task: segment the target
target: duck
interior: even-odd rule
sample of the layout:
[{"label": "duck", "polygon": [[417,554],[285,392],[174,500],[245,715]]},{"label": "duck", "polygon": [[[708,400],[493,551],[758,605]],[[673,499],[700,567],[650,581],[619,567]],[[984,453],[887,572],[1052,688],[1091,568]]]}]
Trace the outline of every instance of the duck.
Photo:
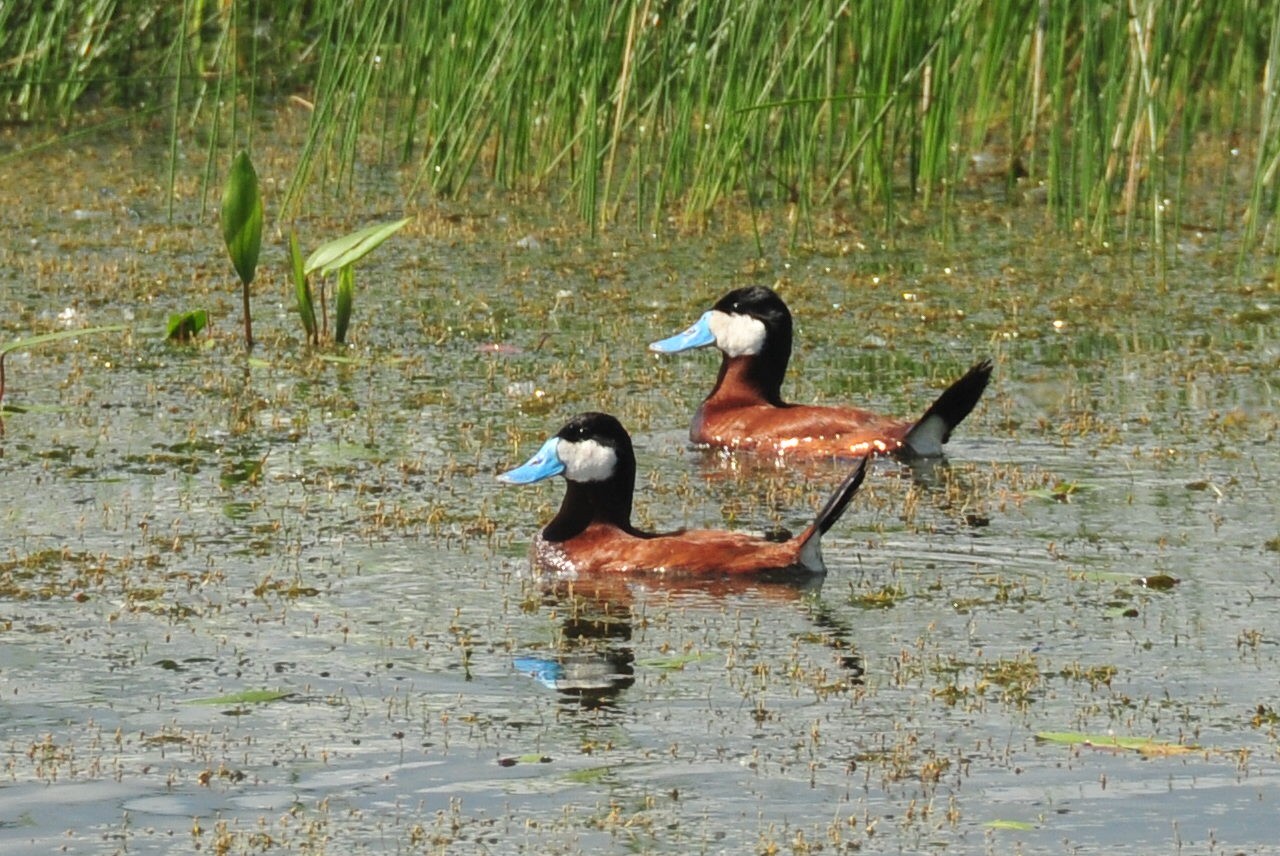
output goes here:
[{"label": "duck", "polygon": [[682,333],[649,344],[649,350],[666,355],[713,345],[724,355],[714,388],[698,407],[690,426],[691,442],[719,449],[771,453],[780,457],[859,457],[871,454],[891,454],[903,459],[939,457],[954,428],[971,412],[988,385],[993,367],[989,358],[978,362],[945,390],[917,419],[896,418],[853,407],[792,404],[782,400],[781,387],[792,350],[793,327],[791,312],[773,289],[757,285],[733,289]]},{"label": "duck", "polygon": [[524,486],[561,474],[568,484],[558,513],[537,533],[531,549],[534,568],[560,579],[588,578],[600,575],[654,574],[671,578],[725,579],[753,575],[773,579],[826,573],[820,540],[844,512],[865,478],[868,458],[863,457],[828,499],[811,524],[799,535],[780,541],[742,532],[696,529],[656,533],[642,531],[630,522],[636,476],[636,461],[630,436],[616,416],[590,411],[571,418],[524,463],[497,476],[501,483]]}]

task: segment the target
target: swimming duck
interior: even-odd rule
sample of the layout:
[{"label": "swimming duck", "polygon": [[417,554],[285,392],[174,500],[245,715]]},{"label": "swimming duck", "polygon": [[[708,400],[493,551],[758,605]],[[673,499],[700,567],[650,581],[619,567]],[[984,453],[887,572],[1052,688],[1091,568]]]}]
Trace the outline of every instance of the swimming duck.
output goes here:
[{"label": "swimming duck", "polygon": [[646,533],[630,524],[637,465],[630,437],[619,421],[609,414],[590,412],[573,417],[524,464],[498,476],[500,482],[527,485],[562,473],[568,485],[559,511],[534,539],[533,556],[535,566],[560,576],[657,572],[671,575],[719,577],[784,571],[825,573],[820,541],[823,534],[838,520],[863,481],[867,465],[865,456],[827,501],[812,523],[800,535],[781,542],[743,533],[714,530],[682,530],[666,533]]},{"label": "swimming duck", "polygon": [[771,452],[781,456],[860,456],[873,453],[891,453],[905,458],[940,455],[954,428],[970,413],[988,384],[992,368],[990,360],[982,360],[945,390],[918,420],[894,418],[851,407],[800,405],[782,401],[780,390],[792,349],[792,317],[784,301],[771,289],[760,285],[731,290],[684,332],[650,344],[650,349],[660,353],[675,353],[714,344],[724,355],[715,387],[697,409],[690,428],[691,441],[716,447]]}]

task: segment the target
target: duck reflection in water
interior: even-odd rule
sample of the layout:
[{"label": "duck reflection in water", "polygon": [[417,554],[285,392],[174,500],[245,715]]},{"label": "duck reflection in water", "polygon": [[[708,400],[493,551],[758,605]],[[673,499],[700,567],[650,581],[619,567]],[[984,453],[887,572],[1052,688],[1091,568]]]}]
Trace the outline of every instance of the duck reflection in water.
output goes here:
[{"label": "duck reflection in water", "polygon": [[[541,605],[559,622],[560,638],[554,648],[513,658],[515,670],[560,693],[565,700],[589,710],[615,710],[624,691],[635,683],[637,667],[646,668],[646,659],[637,663],[632,642],[634,624],[650,609],[696,608],[720,610],[720,601],[733,600],[743,603],[793,604],[816,626],[815,638],[834,652],[836,665],[850,684],[861,685],[864,672],[862,660],[853,643],[853,631],[820,596],[823,577],[811,576],[780,583],[731,577],[712,581],[646,580],[642,583],[615,578],[594,578],[569,582],[548,580],[530,582],[540,587]],[[663,660],[678,661],[678,655]],[[656,670],[670,666],[652,665]]]},{"label": "duck reflection in water", "polygon": [[559,619],[559,639],[553,650],[515,658],[513,663],[516,670],[533,678],[587,709],[612,708],[618,695],[634,683],[634,653],[631,643],[633,628],[629,605],[596,600],[576,594],[570,586],[545,588],[541,604]]}]

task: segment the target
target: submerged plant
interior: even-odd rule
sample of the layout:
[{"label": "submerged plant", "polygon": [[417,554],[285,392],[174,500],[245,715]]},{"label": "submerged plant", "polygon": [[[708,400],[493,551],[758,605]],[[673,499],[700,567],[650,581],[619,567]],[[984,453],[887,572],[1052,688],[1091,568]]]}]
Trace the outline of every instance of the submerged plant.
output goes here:
[{"label": "submerged plant", "polygon": [[247,152],[241,151],[233,163],[226,182],[222,199],[220,220],[224,239],[233,265],[241,281],[246,349],[252,349],[253,343],[250,304],[250,287],[255,275],[260,250],[263,225],[263,207],[256,173]]}]

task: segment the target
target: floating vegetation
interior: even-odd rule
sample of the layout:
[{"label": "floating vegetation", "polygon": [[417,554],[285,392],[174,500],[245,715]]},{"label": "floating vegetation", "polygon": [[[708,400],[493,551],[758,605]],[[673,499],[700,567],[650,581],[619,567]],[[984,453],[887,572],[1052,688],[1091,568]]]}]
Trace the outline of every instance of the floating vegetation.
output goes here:
[{"label": "floating vegetation", "polygon": [[1119,672],[1118,666],[1110,665],[1101,665],[1087,667],[1075,664],[1059,671],[1060,676],[1072,680],[1084,680],[1094,689],[1101,687],[1110,687],[1113,680]]},{"label": "floating vegetation", "polygon": [[868,591],[850,591],[848,601],[851,605],[867,609],[887,609],[895,606],[907,596],[905,588],[895,585],[886,585],[877,589]]},{"label": "floating vegetation", "polygon": [[539,753],[527,753],[516,756],[508,756],[499,758],[497,762],[499,766],[510,767],[522,764],[548,764],[552,763],[553,758]]},{"label": "floating vegetation", "polygon": [[186,702],[189,704],[215,706],[235,706],[267,704],[289,698],[295,694],[288,691],[261,689],[249,689],[239,692],[221,696],[193,699]]},{"label": "floating vegetation", "polygon": [[1058,481],[1048,488],[1029,490],[1030,496],[1062,503],[1070,503],[1076,495],[1096,490],[1095,486],[1076,482]]},{"label": "floating vegetation", "polygon": [[1263,704],[1259,704],[1250,720],[1251,726],[1255,728],[1274,728],[1280,724],[1280,715],[1273,707]]},{"label": "floating vegetation", "polygon": [[1036,828],[1035,824],[1029,822],[1004,819],[994,819],[983,824],[988,828],[1000,830],[1028,831]]},{"label": "floating vegetation", "polygon": [[1203,751],[1200,747],[1193,744],[1170,743],[1147,738],[1100,734],[1090,734],[1074,732],[1037,732],[1035,736],[1037,740],[1049,743],[1058,743],[1103,751],[1131,751],[1150,757],[1160,757],[1182,755]]}]

